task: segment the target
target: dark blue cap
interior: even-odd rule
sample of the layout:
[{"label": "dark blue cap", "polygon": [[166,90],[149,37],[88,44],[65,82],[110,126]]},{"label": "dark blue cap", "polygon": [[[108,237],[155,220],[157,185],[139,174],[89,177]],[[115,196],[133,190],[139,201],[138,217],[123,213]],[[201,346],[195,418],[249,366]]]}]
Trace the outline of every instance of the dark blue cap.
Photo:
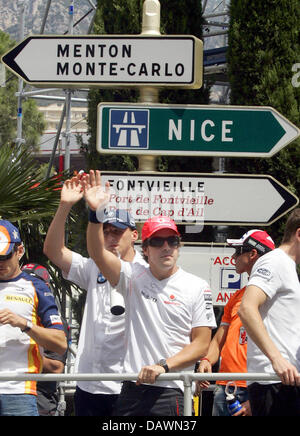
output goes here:
[{"label": "dark blue cap", "polygon": [[111,210],[104,209],[102,212],[101,222],[104,224],[110,224],[114,226],[115,227],[122,229],[130,228],[132,229],[136,229],[136,226],[135,221],[128,211],[126,210],[121,209]]}]

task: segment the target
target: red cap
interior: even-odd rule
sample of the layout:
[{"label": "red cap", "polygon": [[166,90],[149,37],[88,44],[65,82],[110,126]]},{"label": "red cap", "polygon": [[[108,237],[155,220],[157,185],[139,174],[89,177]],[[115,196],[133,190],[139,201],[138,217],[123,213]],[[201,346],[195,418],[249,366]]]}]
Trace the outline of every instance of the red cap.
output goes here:
[{"label": "red cap", "polygon": [[233,247],[246,246],[257,249],[261,254],[263,254],[276,248],[274,242],[270,236],[266,231],[254,229],[249,231],[243,235],[240,239],[227,239],[228,244]]},{"label": "red cap", "polygon": [[168,217],[164,216],[160,216],[156,217],[150,218],[144,223],[142,230],[142,241],[144,241],[158,231],[162,229],[168,229],[173,230],[179,237],[180,235],[176,225],[174,221]]}]

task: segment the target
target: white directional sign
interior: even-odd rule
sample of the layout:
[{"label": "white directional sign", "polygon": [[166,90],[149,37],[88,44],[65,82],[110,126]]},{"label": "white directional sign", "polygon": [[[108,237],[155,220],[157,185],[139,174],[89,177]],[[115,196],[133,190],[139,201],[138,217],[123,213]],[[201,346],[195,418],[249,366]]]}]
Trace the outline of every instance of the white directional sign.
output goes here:
[{"label": "white directional sign", "polygon": [[83,86],[140,86],[145,85],[190,88],[200,88],[202,84],[202,70],[203,48],[202,41],[192,36],[142,36],[122,35],[80,36],[45,36],[40,35],[29,37],[3,56],[2,60],[13,72],[17,74],[27,82],[36,86],[46,86],[50,85],[74,87]]},{"label": "white directional sign", "polygon": [[225,224],[236,225],[247,224],[268,225],[275,221],[299,203],[298,198],[277,181],[270,176],[199,174],[156,173],[152,175],[140,173],[110,173],[102,172],[103,182],[109,181],[111,189],[110,202],[107,207],[111,209],[120,208],[129,210],[137,221],[145,221],[150,217],[162,215],[169,216],[178,223],[209,224]]}]

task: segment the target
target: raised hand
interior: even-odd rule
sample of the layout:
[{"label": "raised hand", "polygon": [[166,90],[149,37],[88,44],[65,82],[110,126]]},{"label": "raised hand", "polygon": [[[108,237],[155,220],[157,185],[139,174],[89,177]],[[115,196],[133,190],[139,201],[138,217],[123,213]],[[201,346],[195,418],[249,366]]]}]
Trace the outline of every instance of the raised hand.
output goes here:
[{"label": "raised hand", "polygon": [[82,198],[83,198],[83,190],[80,181],[81,176],[75,176],[70,179],[66,180],[63,185],[61,192],[61,202],[63,203],[67,203],[71,205],[75,204],[77,202]]},{"label": "raised hand", "polygon": [[106,181],[105,188],[102,187],[101,182],[101,174],[99,170],[91,170],[89,174],[83,176],[81,180],[81,184],[83,188],[84,196],[90,209],[94,210],[99,210],[104,209],[109,202],[110,196],[110,187],[109,182]]}]

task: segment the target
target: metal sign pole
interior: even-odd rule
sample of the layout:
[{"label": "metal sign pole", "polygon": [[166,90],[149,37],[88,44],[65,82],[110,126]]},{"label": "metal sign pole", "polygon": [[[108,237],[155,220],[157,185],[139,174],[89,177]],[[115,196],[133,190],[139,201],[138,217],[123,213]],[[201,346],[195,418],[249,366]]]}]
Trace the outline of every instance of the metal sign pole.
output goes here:
[{"label": "metal sign pole", "polygon": [[[145,0],[143,6],[142,26],[142,30],[141,34],[147,36],[157,36],[161,35],[160,30],[160,4],[159,0]],[[149,172],[156,171],[157,165],[157,156],[150,155],[138,155],[139,165],[138,171],[145,171]],[[142,103],[157,103],[159,98],[159,89],[152,87],[140,87],[140,94],[139,101]]]},{"label": "metal sign pole", "polygon": [[[71,128],[71,90],[69,89],[67,90],[66,91],[66,119],[65,142],[65,154],[64,169],[69,171],[70,167],[70,150]],[[74,10],[74,1],[70,0],[69,13],[69,32],[72,36],[73,32]]]},{"label": "metal sign pole", "polygon": [[[22,103],[23,95],[22,97],[23,87],[23,80],[20,78],[18,81],[18,87],[17,114],[17,135],[16,142],[17,146],[21,145],[25,141],[22,137],[22,126],[23,118],[22,107]],[[24,0],[20,0],[19,4],[21,8],[20,34],[20,40],[22,41],[24,37],[25,29],[25,20],[26,6],[26,1]]]}]

